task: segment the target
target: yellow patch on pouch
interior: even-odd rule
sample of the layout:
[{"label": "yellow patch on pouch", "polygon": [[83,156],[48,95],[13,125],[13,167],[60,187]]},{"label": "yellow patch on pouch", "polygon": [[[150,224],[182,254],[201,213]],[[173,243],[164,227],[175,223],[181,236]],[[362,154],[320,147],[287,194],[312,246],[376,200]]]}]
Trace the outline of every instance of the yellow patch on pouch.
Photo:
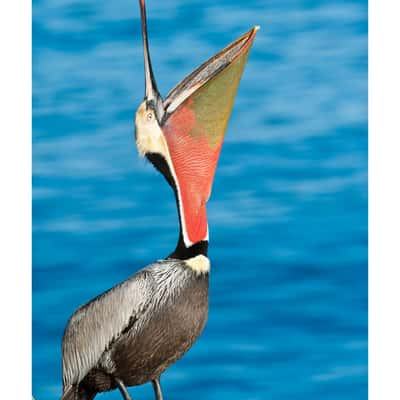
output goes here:
[{"label": "yellow patch on pouch", "polygon": [[210,270],[210,262],[208,258],[203,255],[198,255],[194,257],[187,260],[185,260],[186,265],[198,274],[198,275],[208,273]]}]

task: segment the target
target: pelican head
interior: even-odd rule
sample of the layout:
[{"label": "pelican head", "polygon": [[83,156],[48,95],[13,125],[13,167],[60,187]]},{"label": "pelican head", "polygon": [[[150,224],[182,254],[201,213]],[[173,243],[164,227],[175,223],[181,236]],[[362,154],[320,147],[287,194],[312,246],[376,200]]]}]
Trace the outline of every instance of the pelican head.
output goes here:
[{"label": "pelican head", "polygon": [[208,241],[208,229],[205,206],[210,196],[214,176],[226,129],[233,105],[236,92],[258,27],[255,27],[237,39],[204,63],[182,81],[163,99],[158,91],[151,64],[147,31],[146,13],[144,0],[139,0],[141,12],[142,31],[144,54],[145,86],[145,97],[137,111],[135,120],[137,148],[140,154],[147,157],[164,175],[176,193],[181,227],[181,237],[179,246],[187,249],[199,243]]}]

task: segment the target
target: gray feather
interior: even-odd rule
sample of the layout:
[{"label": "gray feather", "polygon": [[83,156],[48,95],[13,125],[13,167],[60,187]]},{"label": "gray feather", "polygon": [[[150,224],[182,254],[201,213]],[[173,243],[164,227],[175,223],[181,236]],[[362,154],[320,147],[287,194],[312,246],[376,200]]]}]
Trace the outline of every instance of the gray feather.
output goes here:
[{"label": "gray feather", "polygon": [[63,380],[64,390],[81,381],[91,369],[100,363],[103,369],[111,373],[113,367],[108,350],[111,346],[127,328],[131,329],[134,323],[133,334],[139,334],[142,327],[146,325],[149,312],[153,313],[158,309],[174,301],[187,280],[186,275],[193,275],[184,262],[177,260],[164,260],[151,265],[137,273],[127,280],[117,285],[105,293],[79,308],[71,317],[65,330],[62,347],[63,359]]}]

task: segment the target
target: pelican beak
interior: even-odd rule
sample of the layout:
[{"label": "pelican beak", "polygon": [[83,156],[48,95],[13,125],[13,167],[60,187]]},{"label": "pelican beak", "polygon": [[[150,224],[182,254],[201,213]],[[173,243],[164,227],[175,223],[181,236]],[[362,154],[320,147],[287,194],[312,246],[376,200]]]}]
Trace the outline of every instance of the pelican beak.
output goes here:
[{"label": "pelican beak", "polygon": [[186,227],[186,236],[184,231],[185,244],[189,245],[208,237],[208,232],[205,205],[210,196],[214,176],[226,129],[233,105],[235,96],[255,35],[259,27],[255,27],[240,37],[203,64],[176,86],[168,95],[163,105],[164,111],[161,128],[166,141],[176,182],[181,210],[181,219]]},{"label": "pelican beak", "polygon": [[145,95],[144,100],[146,101],[146,105],[147,109],[151,108],[156,112],[157,119],[160,124],[164,115],[164,109],[163,102],[161,96],[158,91],[152,68],[149,50],[147,28],[147,22],[145,4],[144,0],[139,0],[141,12],[141,18],[142,32],[144,55],[145,83]]},{"label": "pelican beak", "polygon": [[208,60],[195,70],[175,87],[167,96],[164,105],[167,114],[171,114],[182,105],[192,98],[194,101],[199,100],[205,96],[215,96],[210,100],[220,99],[216,103],[211,101],[207,101],[208,105],[203,103],[196,107],[196,111],[200,112],[201,105],[206,112],[208,108],[217,108],[225,103],[230,110],[233,104],[233,100],[256,33],[260,29],[259,25],[255,27],[230,44]]}]

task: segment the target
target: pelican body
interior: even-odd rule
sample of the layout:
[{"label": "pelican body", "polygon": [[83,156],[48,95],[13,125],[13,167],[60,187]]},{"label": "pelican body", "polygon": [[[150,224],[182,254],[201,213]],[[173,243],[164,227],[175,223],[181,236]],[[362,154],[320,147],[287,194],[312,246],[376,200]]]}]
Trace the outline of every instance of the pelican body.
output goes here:
[{"label": "pelican body", "polygon": [[145,4],[140,0],[145,72],[145,98],[136,113],[135,123],[136,143],[139,153],[144,156],[162,173],[173,190],[177,204],[180,228],[178,243],[174,251],[164,260],[155,262],[77,309],[69,320],[65,329],[62,346],[63,388],[62,400],[91,400],[99,393],[118,388],[125,400],[131,399],[126,387],[152,382],[157,400],[162,400],[160,381],[161,374],[187,351],[200,335],[206,323],[208,311],[208,297],[210,262],[207,257],[208,243],[208,226],[206,214],[206,203],[210,197],[213,178],[235,95],[257,28],[253,28],[199,67],[172,90],[164,101],[158,93],[151,65],[148,45]]}]

